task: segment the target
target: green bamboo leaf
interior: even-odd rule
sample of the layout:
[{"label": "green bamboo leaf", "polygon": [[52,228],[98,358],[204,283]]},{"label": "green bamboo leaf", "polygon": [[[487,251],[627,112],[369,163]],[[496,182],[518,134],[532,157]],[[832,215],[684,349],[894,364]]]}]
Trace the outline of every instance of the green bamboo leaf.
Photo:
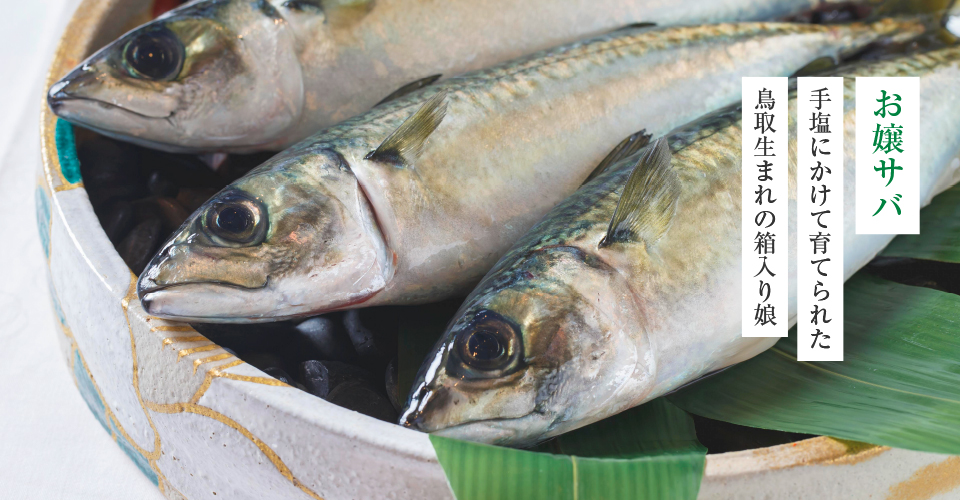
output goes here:
[{"label": "green bamboo leaf", "polygon": [[610,500],[628,498],[684,500],[696,498],[704,469],[706,450],[697,440],[692,419],[684,412],[664,399],[659,399],[568,434],[530,450],[522,450],[479,444],[431,435],[438,459],[458,500]]},{"label": "green bamboo leaf", "polygon": [[920,235],[901,235],[894,239],[880,254],[886,257],[908,257],[956,263],[960,263],[960,185],[956,185],[934,198],[930,205],[922,210],[920,214]]},{"label": "green bamboo leaf", "polygon": [[845,360],[841,362],[797,362],[796,357],[796,330],[765,353],[671,396],[670,400],[688,412],[737,424],[784,431],[826,435],[846,439],[921,451],[960,454],[960,347],[960,296],[929,289],[897,284],[860,272],[845,284]]}]

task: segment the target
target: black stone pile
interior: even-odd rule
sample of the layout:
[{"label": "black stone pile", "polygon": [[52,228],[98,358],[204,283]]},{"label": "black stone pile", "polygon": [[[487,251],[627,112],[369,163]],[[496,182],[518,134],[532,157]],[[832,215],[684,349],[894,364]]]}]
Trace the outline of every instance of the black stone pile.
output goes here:
[{"label": "black stone pile", "polygon": [[210,340],[231,351],[240,358],[275,378],[338,405],[385,421],[396,422],[401,402],[398,381],[397,342],[401,307],[375,307],[327,314],[296,322],[289,321],[248,325],[218,324],[193,324],[195,328]]}]

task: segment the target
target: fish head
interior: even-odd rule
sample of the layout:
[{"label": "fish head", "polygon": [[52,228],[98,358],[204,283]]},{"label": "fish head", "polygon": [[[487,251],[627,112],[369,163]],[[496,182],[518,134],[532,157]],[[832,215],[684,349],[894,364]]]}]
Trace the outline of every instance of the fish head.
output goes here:
[{"label": "fish head", "polygon": [[[539,249],[507,265],[500,263],[468,298],[422,366],[400,419],[401,425],[444,436],[501,445],[526,446],[592,422],[628,407],[614,408],[604,402],[621,399],[622,391],[648,392],[655,369],[646,336],[637,334],[637,309],[624,288],[623,278],[613,269],[576,247],[559,246]],[[631,331],[624,331],[624,325],[631,325]]]},{"label": "fish head", "polygon": [[384,242],[372,209],[356,179],[343,157],[331,149],[322,149],[309,154],[295,153],[279,155],[222,190],[194,213],[156,255],[141,274],[137,289],[144,309],[149,314],[172,319],[217,322],[254,322],[308,316],[365,302],[381,291],[392,276],[395,258]]},{"label": "fish head", "polygon": [[132,31],[95,53],[50,88],[47,97],[50,108],[60,117],[108,135],[150,147],[171,151],[198,152],[266,148],[299,121],[304,99],[302,76],[293,37],[285,22],[268,2],[221,0],[188,4]]}]

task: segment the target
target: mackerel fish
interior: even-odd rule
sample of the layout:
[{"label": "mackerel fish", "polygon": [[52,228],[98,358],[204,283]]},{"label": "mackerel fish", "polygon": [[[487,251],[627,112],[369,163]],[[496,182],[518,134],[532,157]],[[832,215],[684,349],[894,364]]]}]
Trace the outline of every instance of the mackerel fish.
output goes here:
[{"label": "mackerel fish", "polygon": [[[466,300],[422,366],[401,418],[402,425],[455,438],[518,446],[528,445],[592,423],[665,394],[693,380],[762,353],[779,338],[741,338],[741,111],[739,105],[687,125],[614,166],[556,207],[505,255]],[[838,70],[832,74],[845,77],[844,140],[844,274],[847,279],[889,243],[893,235],[856,235],[854,222],[855,155],[855,76],[920,76],[921,117],[920,190],[922,205],[960,179],[960,100],[960,47],[956,47]],[[789,281],[796,284],[796,158],[794,149],[789,167]],[[790,100],[791,147],[795,148],[796,93]],[[790,326],[796,323],[796,291],[790,290]]]},{"label": "mackerel fish", "polygon": [[[654,22],[665,25],[772,20],[825,5],[832,6],[835,0],[569,0],[450,0],[433,2],[409,0],[196,0],[128,33],[88,58],[50,88],[47,99],[53,112],[68,120],[107,135],[158,149],[185,152],[242,152],[282,149],[316,132],[367,110],[403,84],[407,91],[437,79],[483,68],[541,50],[640,22]],[[878,1],[860,0],[863,6],[878,5]]]},{"label": "mackerel fish", "polygon": [[778,23],[748,23],[665,28],[632,28],[531,56],[508,64],[431,85],[322,132],[281,153],[228,186],[190,217],[141,274],[137,290],[148,313],[163,317],[220,322],[278,320],[361,306],[426,303],[469,291],[503,253],[545,213],[578,188],[612,147],[636,130],[634,146],[739,99],[741,75],[789,75],[814,59],[841,54],[883,37],[915,36],[922,28],[917,22],[888,19],[869,24],[821,25]]}]

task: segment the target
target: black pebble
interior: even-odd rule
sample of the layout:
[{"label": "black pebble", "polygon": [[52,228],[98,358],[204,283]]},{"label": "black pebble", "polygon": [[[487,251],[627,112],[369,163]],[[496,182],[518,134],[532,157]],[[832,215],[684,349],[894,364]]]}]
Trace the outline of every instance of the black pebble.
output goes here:
[{"label": "black pebble", "polygon": [[310,360],[301,364],[301,374],[305,390],[334,404],[387,422],[397,422],[397,412],[382,391],[378,389],[369,372],[355,366],[335,361],[326,361]]},{"label": "black pebble", "polygon": [[131,204],[126,201],[118,201],[105,208],[101,219],[103,228],[109,239],[115,246],[122,241],[135,224],[134,210]]},{"label": "black pebble", "polygon": [[387,366],[385,374],[385,385],[388,398],[396,411],[399,412],[401,407],[400,402],[400,397],[398,381],[398,358],[394,357]]},{"label": "black pebble", "polygon": [[133,228],[121,242],[117,248],[119,253],[132,272],[139,275],[152,257],[160,244],[162,222],[157,218],[151,218],[143,221]]},{"label": "black pebble", "polygon": [[333,318],[322,316],[317,316],[306,320],[297,325],[296,329],[317,351],[323,359],[339,361],[356,361],[356,355],[353,350],[350,340],[347,335]]},{"label": "black pebble", "polygon": [[151,218],[159,218],[163,223],[163,229],[165,234],[169,234],[178,229],[183,222],[190,214],[182,205],[173,198],[163,197],[150,197],[144,199],[138,200],[133,203],[133,207],[135,216],[138,220],[143,220]]},{"label": "black pebble", "polygon": [[276,379],[289,385],[296,385],[295,381],[290,377],[288,373],[281,368],[274,366],[268,366],[270,367],[263,368],[262,371],[267,374]]},{"label": "black pebble", "polygon": [[176,200],[190,212],[194,212],[196,210],[205,202],[215,195],[217,191],[215,189],[207,188],[184,188],[179,190]]},{"label": "black pebble", "polygon": [[399,309],[395,307],[376,307],[349,311],[343,314],[343,323],[356,352],[360,359],[361,365],[372,371],[379,372],[385,368],[386,364],[397,353],[397,342],[399,319]]},{"label": "black pebble", "polygon": [[[226,182],[206,165],[199,157],[193,155],[177,154],[158,151],[148,149],[144,149],[141,154],[141,167],[149,178],[156,174],[158,180],[169,181],[179,188],[222,188]],[[166,196],[159,194],[154,194],[158,196]]]},{"label": "black pebble", "polygon": [[149,175],[147,183],[147,188],[152,195],[160,197],[176,197],[179,192],[179,186],[175,183],[168,179],[159,171],[155,171]]},{"label": "black pebble", "polygon": [[242,360],[266,373],[271,369],[276,368],[282,370],[282,360],[277,356],[269,352],[255,351],[257,352],[240,352],[240,357]]},{"label": "black pebble", "polygon": [[331,402],[345,408],[385,421],[393,423],[397,421],[398,415],[389,401],[371,385],[365,381],[360,380],[342,383],[332,390],[327,399]]},{"label": "black pebble", "polygon": [[221,177],[230,182],[246,174],[251,170],[270,159],[277,152],[259,152],[261,153],[243,154],[230,154],[218,167],[216,171]]},{"label": "black pebble", "polygon": [[84,141],[76,148],[84,185],[92,205],[96,208],[116,200],[132,200],[148,195],[146,183],[137,167],[140,159],[140,148],[129,144],[98,137]]},{"label": "black pebble", "polygon": [[373,332],[362,323],[359,310],[351,310],[344,313],[343,323],[346,328],[351,341],[357,354],[362,358],[372,357],[377,355],[377,351]]},{"label": "black pebble", "polygon": [[328,399],[331,392],[342,383],[361,381],[371,385],[374,381],[374,377],[367,371],[356,366],[341,362],[335,361],[307,360],[301,364],[301,379],[305,388],[308,392],[324,399]]}]

